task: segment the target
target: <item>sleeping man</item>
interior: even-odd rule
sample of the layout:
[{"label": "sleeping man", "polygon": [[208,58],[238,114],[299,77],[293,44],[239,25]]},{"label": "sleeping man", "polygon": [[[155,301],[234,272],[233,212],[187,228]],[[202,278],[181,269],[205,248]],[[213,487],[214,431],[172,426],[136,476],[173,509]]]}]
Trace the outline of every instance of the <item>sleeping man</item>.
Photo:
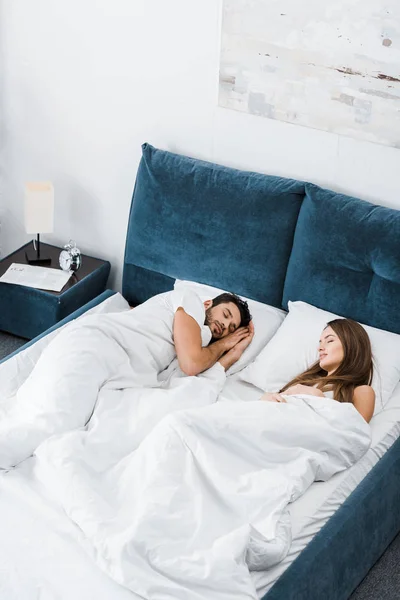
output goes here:
[{"label": "sleeping man", "polygon": [[185,290],[176,290],[172,292],[154,297],[154,302],[160,305],[157,312],[171,327],[171,342],[174,347],[171,354],[176,352],[180,368],[187,375],[197,375],[211,367],[224,356],[222,366],[227,369],[238,360],[253,338],[254,330],[247,303],[234,294],[224,293],[211,300],[207,300],[203,303],[193,291]]},{"label": "sleeping man", "polygon": [[254,330],[247,304],[236,295],[224,294],[203,303],[194,292],[187,290],[174,290],[154,297],[130,311],[114,313],[88,315],[68,324],[46,346],[29,375],[13,396],[0,403],[0,468],[7,468],[28,457],[42,441],[51,435],[84,426],[91,418],[100,391],[155,389],[166,385],[161,374],[176,357],[184,375],[194,376],[206,371],[210,377],[223,383],[225,370],[238,360],[253,338]]},{"label": "sleeping man", "polygon": [[[128,315],[122,313],[108,317],[113,323],[120,321],[131,331],[130,340],[119,339],[121,345],[128,348],[131,365],[140,365],[140,384],[144,373],[146,378],[144,385],[148,386],[151,379],[153,387],[157,385],[158,375],[165,370],[176,356],[182,372],[190,376],[197,375],[219,362],[225,370],[237,361],[253,339],[254,331],[247,303],[234,294],[224,293],[211,300],[202,301],[194,291],[185,289],[177,289],[153,297],[135,308]],[[101,320],[107,319],[107,314]],[[87,317],[85,324],[90,321]]]}]

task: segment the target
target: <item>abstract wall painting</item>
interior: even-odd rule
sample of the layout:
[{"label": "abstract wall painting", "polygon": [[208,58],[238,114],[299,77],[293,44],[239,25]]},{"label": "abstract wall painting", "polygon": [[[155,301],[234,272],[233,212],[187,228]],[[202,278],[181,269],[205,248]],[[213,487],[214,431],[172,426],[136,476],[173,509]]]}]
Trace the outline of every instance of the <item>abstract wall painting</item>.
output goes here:
[{"label": "abstract wall painting", "polygon": [[252,114],[400,148],[400,0],[306,0],[224,0],[220,68],[219,105]]}]

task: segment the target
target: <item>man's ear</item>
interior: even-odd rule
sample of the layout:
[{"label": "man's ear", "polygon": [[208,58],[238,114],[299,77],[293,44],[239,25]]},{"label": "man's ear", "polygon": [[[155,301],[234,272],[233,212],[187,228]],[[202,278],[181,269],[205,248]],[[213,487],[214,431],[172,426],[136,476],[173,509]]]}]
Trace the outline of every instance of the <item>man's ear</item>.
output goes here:
[{"label": "man's ear", "polygon": [[210,300],[203,301],[205,302],[203,303],[206,310],[208,310],[213,304],[213,300],[210,299]]}]

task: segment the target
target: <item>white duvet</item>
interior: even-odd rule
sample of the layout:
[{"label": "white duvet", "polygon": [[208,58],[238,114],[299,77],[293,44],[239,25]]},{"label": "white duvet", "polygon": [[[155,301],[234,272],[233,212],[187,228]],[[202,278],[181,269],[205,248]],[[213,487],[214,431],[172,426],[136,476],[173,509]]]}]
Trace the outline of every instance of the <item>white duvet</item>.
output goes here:
[{"label": "white duvet", "polygon": [[[287,396],[287,405],[265,402],[216,402],[226,377],[219,364],[198,377],[182,377],[178,370],[155,387],[152,373],[147,387],[144,366],[132,360],[129,314],[91,317],[90,335],[84,340],[88,352],[77,352],[84,342],[75,325],[63,330],[45,350],[46,359],[17,392],[1,381],[0,466],[8,469],[36,451],[36,472],[51,497],[57,500],[90,541],[94,559],[108,574],[140,598],[158,600],[216,600],[258,598],[248,570],[268,568],[285,557],[291,541],[288,504],[300,496],[314,480],[324,480],[355,463],[369,448],[371,430],[353,406],[310,396]],[[156,362],[160,346],[155,342],[150,349]]]}]

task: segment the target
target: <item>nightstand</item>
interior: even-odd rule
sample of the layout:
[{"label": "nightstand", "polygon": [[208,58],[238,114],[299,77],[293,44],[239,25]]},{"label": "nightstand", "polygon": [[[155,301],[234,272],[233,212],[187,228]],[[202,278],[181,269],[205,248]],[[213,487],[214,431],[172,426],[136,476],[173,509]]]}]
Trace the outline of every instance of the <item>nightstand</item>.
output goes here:
[{"label": "nightstand", "polygon": [[[82,255],[82,264],[79,270],[73,274],[67,283],[60,292],[52,292],[24,286],[4,283],[0,283],[0,329],[18,336],[31,339],[43,332],[100,294],[105,290],[110,270],[110,262]],[[19,263],[26,264],[25,251],[31,246],[30,242],[0,261],[0,277],[12,263]],[[50,256],[52,261],[49,267],[59,269],[59,255],[62,249],[48,244],[41,243],[41,249],[44,255]]]}]

